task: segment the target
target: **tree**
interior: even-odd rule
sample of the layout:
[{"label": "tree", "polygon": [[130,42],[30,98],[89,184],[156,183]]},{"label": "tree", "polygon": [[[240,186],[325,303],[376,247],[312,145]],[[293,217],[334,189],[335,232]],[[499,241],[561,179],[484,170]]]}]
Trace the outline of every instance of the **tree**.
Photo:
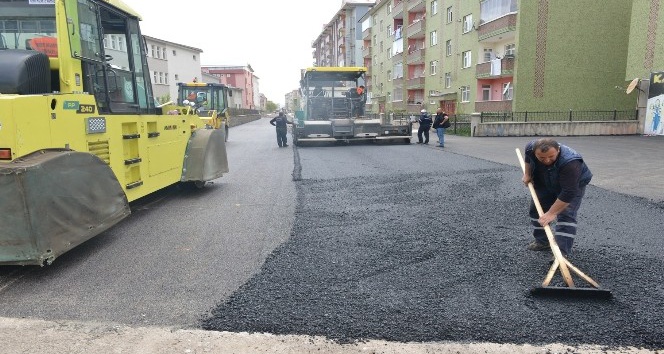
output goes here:
[{"label": "tree", "polygon": [[278,105],[277,104],[273,102],[268,100],[265,107],[267,112],[273,112],[277,110],[278,109]]}]

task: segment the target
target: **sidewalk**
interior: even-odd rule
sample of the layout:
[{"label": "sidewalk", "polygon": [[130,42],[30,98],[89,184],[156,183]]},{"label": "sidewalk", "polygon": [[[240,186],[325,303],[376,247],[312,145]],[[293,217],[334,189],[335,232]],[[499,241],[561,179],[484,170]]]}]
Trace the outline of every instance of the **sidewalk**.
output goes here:
[{"label": "sidewalk", "polygon": [[[585,136],[583,137],[552,137],[561,143],[570,146],[581,154],[594,175],[591,184],[605,189],[624,194],[642,197],[658,203],[664,203],[664,136]],[[514,166],[520,170],[519,164],[515,151],[518,147],[523,154],[526,143],[539,137],[463,137],[452,135],[446,135],[443,151],[463,155]],[[436,149],[437,137],[432,133],[429,148]],[[415,135],[414,141],[418,140]]]}]

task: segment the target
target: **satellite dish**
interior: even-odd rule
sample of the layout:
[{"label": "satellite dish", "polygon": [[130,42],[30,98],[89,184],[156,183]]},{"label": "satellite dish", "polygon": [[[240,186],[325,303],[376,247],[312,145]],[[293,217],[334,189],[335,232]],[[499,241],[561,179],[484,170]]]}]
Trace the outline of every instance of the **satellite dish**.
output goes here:
[{"label": "satellite dish", "polygon": [[626,90],[626,94],[629,94],[635,89],[639,82],[639,80],[638,78],[634,78],[627,87]]}]

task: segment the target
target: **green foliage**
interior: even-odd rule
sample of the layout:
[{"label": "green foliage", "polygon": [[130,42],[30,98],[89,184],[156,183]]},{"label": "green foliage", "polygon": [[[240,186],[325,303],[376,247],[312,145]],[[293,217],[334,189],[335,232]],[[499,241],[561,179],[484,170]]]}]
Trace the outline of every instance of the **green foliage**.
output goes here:
[{"label": "green foliage", "polygon": [[273,112],[277,110],[278,109],[278,105],[275,103],[271,101],[267,101],[265,108],[267,112]]}]

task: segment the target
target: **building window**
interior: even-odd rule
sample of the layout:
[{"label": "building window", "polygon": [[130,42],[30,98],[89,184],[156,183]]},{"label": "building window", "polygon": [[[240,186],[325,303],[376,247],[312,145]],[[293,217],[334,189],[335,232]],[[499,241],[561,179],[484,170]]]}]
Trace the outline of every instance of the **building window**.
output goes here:
[{"label": "building window", "polygon": [[432,31],[430,34],[430,45],[433,46],[437,45],[437,31]]},{"label": "building window", "polygon": [[452,40],[447,40],[446,43],[446,56],[451,56],[452,54]]},{"label": "building window", "polygon": [[394,65],[394,78],[403,78],[403,63],[401,62]]},{"label": "building window", "polygon": [[491,86],[489,85],[482,85],[482,97],[483,101],[490,101],[491,99]]},{"label": "building window", "polygon": [[194,55],[192,56],[194,61],[198,60],[197,59],[197,57],[198,56]]},{"label": "building window", "polygon": [[503,90],[502,92],[503,100],[512,100],[513,96],[513,88],[510,82],[503,84]]},{"label": "building window", "polygon": [[176,74],[175,73],[174,78],[177,82],[179,80],[179,76],[180,75]]},{"label": "building window", "polygon": [[462,68],[469,68],[471,65],[471,59],[472,61],[471,55],[471,51],[464,51],[462,55]]},{"label": "building window", "polygon": [[387,36],[390,37],[393,35],[392,31],[392,27],[393,26],[389,25],[387,27]]},{"label": "building window", "polygon": [[388,81],[392,81],[392,72],[393,71],[389,70],[387,72],[387,77]]},{"label": "building window", "polygon": [[125,42],[125,38],[123,36],[119,36],[118,39],[118,50],[125,52],[126,51]]},{"label": "building window", "polygon": [[470,87],[468,86],[462,86],[461,89],[461,102],[469,102],[470,100]]},{"label": "building window", "polygon": [[468,15],[463,17],[463,33],[467,33],[471,31],[473,27],[473,25],[472,14]]},{"label": "building window", "polygon": [[445,88],[450,88],[452,84],[452,81],[451,72],[446,72],[444,75],[444,82]]},{"label": "building window", "polygon": [[490,62],[492,59],[493,55],[492,55],[493,53],[491,48],[485,48],[484,51],[484,62]]},{"label": "building window", "polygon": [[432,75],[436,75],[436,71],[438,63],[438,61],[436,60],[430,62],[430,74]]},{"label": "building window", "polygon": [[153,45],[151,45],[150,50],[150,56],[154,58],[155,56],[155,46]]},{"label": "building window", "polygon": [[509,44],[505,45],[505,55],[512,55],[512,57],[515,53],[515,44],[513,43],[511,44]]},{"label": "building window", "polygon": [[431,14],[433,15],[437,14],[437,8],[438,2],[437,0],[433,0],[431,3]]},{"label": "building window", "polygon": [[452,23],[453,19],[453,17],[452,6],[451,6],[447,8],[447,15],[446,20],[447,18],[447,23]]},{"label": "building window", "polygon": [[164,46],[162,49],[162,59],[165,59],[163,60],[167,59],[167,54],[166,49]]},{"label": "building window", "polygon": [[175,56],[176,56],[176,50],[172,50],[172,55]]},{"label": "building window", "polygon": [[158,83],[158,73],[159,72],[155,71],[153,73],[153,83],[156,84]]}]

